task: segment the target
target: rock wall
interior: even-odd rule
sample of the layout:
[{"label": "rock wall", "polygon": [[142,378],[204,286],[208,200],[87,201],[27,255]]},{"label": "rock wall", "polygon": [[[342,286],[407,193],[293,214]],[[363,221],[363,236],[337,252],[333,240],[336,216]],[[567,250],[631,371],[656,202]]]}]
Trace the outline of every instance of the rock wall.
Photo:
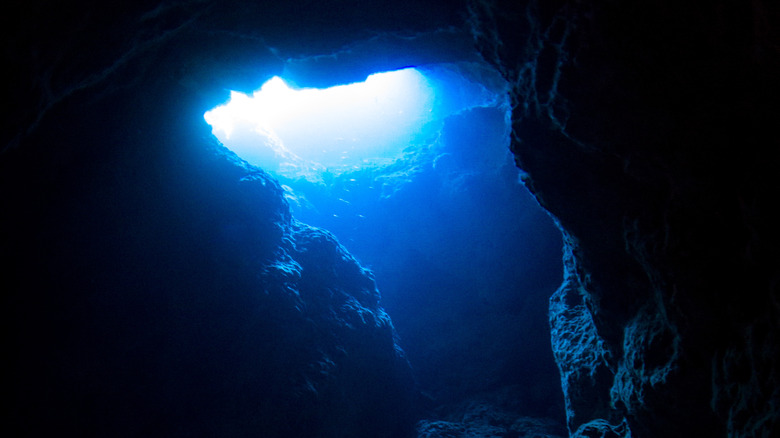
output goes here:
[{"label": "rock wall", "polygon": [[6,425],[15,436],[141,436],[406,437],[414,434],[414,386],[409,365],[397,344],[391,320],[380,305],[373,277],[329,233],[294,221],[279,184],[259,169],[249,168],[215,141],[201,115],[227,97],[227,84],[253,87],[281,64],[265,47],[238,35],[210,34],[208,28],[188,27],[187,20],[201,18],[204,11],[188,10],[186,4],[170,4],[138,16],[127,10],[114,17],[110,11],[69,11],[80,28],[64,29],[68,15],[55,20],[57,33],[48,34],[34,19],[27,53],[19,53],[18,68],[40,70],[19,82],[21,90],[37,92],[19,98],[19,117],[10,122],[25,125],[12,133],[0,163],[0,196],[2,200],[3,324],[10,365],[3,381],[10,407]]},{"label": "rock wall", "polygon": [[777,234],[771,225],[777,219],[768,206],[778,195],[778,185],[771,180],[778,163],[766,153],[778,140],[772,126],[779,113],[776,107],[778,60],[777,7],[766,2],[659,2],[528,2],[473,2],[474,33],[483,53],[514,83],[513,149],[519,166],[527,173],[525,182],[566,231],[566,281],[551,300],[550,316],[555,354],[562,374],[570,432],[577,436],[777,436],[777,410],[780,393],[777,356],[778,276]]}]

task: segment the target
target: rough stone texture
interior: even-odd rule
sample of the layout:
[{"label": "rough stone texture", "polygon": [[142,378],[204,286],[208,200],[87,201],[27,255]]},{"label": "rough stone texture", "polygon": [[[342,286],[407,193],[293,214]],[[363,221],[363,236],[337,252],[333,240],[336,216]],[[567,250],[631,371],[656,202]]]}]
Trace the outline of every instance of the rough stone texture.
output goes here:
[{"label": "rough stone texture", "polygon": [[564,256],[566,277],[563,284],[550,300],[550,314],[551,336],[555,359],[560,371],[562,386],[565,397],[567,419],[570,427],[579,425],[591,418],[608,418],[614,421],[614,416],[609,408],[609,389],[613,374],[609,365],[611,354],[600,337],[592,316],[585,303],[587,292],[577,281],[575,270],[575,259],[570,250],[576,246],[571,236],[567,236],[565,247],[569,250]]},{"label": "rough stone texture", "polygon": [[[227,89],[253,89],[264,79],[287,68],[299,73],[321,72],[312,82],[334,83],[355,80],[385,48],[404,55],[381,58],[386,67],[458,57],[463,45],[440,37],[468,22],[480,52],[514,85],[513,149],[526,183],[567,233],[567,280],[551,301],[552,332],[565,390],[570,434],[586,437],[777,436],[780,405],[778,259],[777,160],[766,152],[778,145],[778,7],[776,2],[567,1],[361,2],[209,2],[197,1],[73,3],[57,7],[47,2],[29,2],[18,14],[4,14],[2,26],[6,81],[0,185],[2,203],[3,327],[12,361],[6,396],[12,398],[9,424],[28,436],[55,429],[60,434],[131,436],[221,435],[308,436],[403,436],[392,424],[412,424],[404,410],[405,365],[393,346],[389,322],[375,303],[370,282],[328,236],[291,222],[276,184],[216,153],[200,115],[226,97]],[[337,370],[365,370],[400,392],[384,399]],[[330,254],[335,273],[310,264],[307,251]],[[372,402],[388,404],[379,418],[361,416],[358,408]],[[318,307],[333,310],[332,319],[305,313]],[[330,288],[317,287],[316,277],[338,282]]]},{"label": "rough stone texture", "polygon": [[552,421],[526,417],[510,408],[512,401],[502,397],[506,393],[497,396],[468,400],[453,408],[441,419],[420,421],[417,426],[418,438],[559,438],[566,435],[566,431],[562,424]]},{"label": "rough stone texture", "polygon": [[776,336],[779,313],[776,214],[769,212],[769,203],[778,196],[778,185],[771,180],[778,163],[764,151],[779,140],[772,127],[777,119],[778,7],[770,2],[635,2],[629,5],[605,1],[475,2],[472,8],[475,34],[484,54],[514,83],[513,148],[519,166],[527,172],[526,183],[567,232],[567,270],[565,283],[551,300],[551,320],[555,353],[562,373],[570,431],[578,436],[777,436],[780,394]]},{"label": "rough stone texture", "polygon": [[[392,323],[380,306],[373,277],[358,264],[329,233],[294,222],[278,185],[263,172],[245,168],[210,142],[208,132],[192,127],[189,135],[167,114],[142,114],[160,122],[137,124],[135,118],[101,120],[100,114],[117,114],[117,107],[77,103],[79,123],[67,114],[57,117],[57,126],[42,124],[35,137],[2,169],[4,205],[12,214],[4,220],[3,251],[15,255],[5,276],[5,328],[12,334],[10,383],[6,395],[13,400],[8,427],[26,437],[52,433],[104,436],[330,436],[407,436],[412,430],[413,380],[403,354],[395,344]],[[63,142],[80,145],[78,160],[50,162]]]},{"label": "rough stone texture", "polygon": [[[0,196],[3,212],[0,251],[3,258],[3,332],[10,359],[3,383],[9,404],[6,426],[16,436],[145,436],[402,437],[414,434],[414,385],[408,363],[395,343],[391,321],[378,302],[379,296],[372,278],[329,233],[295,222],[278,184],[262,171],[247,167],[215,142],[201,114],[227,97],[227,84],[253,87],[281,65],[265,46],[237,35],[202,35],[191,22],[206,14],[194,4],[178,3],[156,9],[123,10],[71,10],[69,15],[52,18],[52,28],[31,27],[28,45],[14,46],[17,68],[36,70],[30,77],[19,80],[19,111],[3,131],[12,139],[0,161]],[[43,27],[52,11],[40,10],[32,23]]]}]

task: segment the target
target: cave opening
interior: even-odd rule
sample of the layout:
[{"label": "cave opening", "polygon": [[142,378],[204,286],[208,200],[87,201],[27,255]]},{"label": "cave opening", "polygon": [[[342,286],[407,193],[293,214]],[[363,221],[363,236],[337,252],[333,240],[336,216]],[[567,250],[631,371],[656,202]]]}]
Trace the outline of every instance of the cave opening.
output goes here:
[{"label": "cave opening", "polygon": [[507,93],[508,85],[493,68],[479,61],[422,65],[368,75],[367,81],[321,89],[296,86],[281,77],[273,77],[253,93],[254,101],[247,95],[231,91],[231,101],[207,112],[204,117],[221,143],[251,165],[264,169],[281,183],[295,219],[328,230],[375,275],[383,306],[391,316],[423,395],[423,407],[441,417],[457,414],[464,404],[487,400],[519,414],[563,420],[563,403],[558,371],[552,359],[547,318],[548,299],[561,282],[561,233],[520,181],[509,147],[511,109]]},{"label": "cave opening", "polygon": [[205,113],[204,118],[213,128],[213,133],[227,146],[248,162],[276,175],[294,179],[301,177],[314,181],[322,180],[322,174],[326,172],[338,174],[396,160],[401,157],[405,149],[424,143],[432,130],[429,122],[434,118],[434,90],[423,74],[413,68],[372,74],[364,81],[324,88],[293,88],[278,76],[271,78],[250,96],[232,90],[229,102]]}]

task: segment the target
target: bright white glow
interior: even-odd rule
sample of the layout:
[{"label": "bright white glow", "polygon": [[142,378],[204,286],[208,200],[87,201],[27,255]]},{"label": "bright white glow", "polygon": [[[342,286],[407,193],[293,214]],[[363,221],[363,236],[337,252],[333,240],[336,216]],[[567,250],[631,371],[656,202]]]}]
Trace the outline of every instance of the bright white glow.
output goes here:
[{"label": "bright white glow", "polygon": [[206,113],[204,117],[213,129],[213,133],[229,148],[248,162],[270,171],[290,176],[309,174],[327,169],[335,172],[357,168],[364,164],[394,159],[422,133],[425,125],[432,118],[434,92],[425,77],[414,68],[370,75],[364,82],[323,89],[292,89],[279,77],[272,78],[251,96],[232,91],[229,102]]}]

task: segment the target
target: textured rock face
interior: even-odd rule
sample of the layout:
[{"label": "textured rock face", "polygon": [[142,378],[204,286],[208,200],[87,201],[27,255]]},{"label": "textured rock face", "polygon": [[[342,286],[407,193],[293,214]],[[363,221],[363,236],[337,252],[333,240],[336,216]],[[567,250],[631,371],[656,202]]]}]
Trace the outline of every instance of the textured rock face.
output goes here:
[{"label": "textured rock face", "polygon": [[777,408],[780,398],[777,361],[778,277],[777,235],[770,224],[777,220],[768,211],[768,203],[777,196],[777,185],[769,180],[778,163],[761,152],[778,138],[770,127],[779,114],[771,101],[777,97],[778,43],[776,6],[761,1],[748,4],[725,2],[702,5],[643,2],[630,5],[565,1],[515,3],[510,9],[481,2],[472,9],[482,49],[515,85],[514,150],[519,166],[528,173],[526,183],[567,232],[567,280],[551,300],[552,336],[566,397],[570,431],[579,436],[777,436]]},{"label": "textured rock face", "polygon": [[[14,400],[9,427],[31,437],[49,433],[124,436],[354,436],[408,436],[413,429],[412,403],[413,385],[408,364],[395,344],[392,323],[378,304],[378,293],[372,277],[326,232],[294,222],[278,185],[263,172],[245,168],[212,141],[207,130],[177,121],[165,106],[155,109],[144,94],[134,97],[121,93],[95,103],[76,98],[63,114],[43,122],[34,135],[3,164],[3,195],[9,216],[4,219],[4,254],[15,254],[6,277],[6,333],[12,334],[12,377],[7,394]],[[149,109],[134,115],[121,106],[132,102]]]},{"label": "textured rock face", "polygon": [[[78,47],[46,33],[31,35],[33,51],[20,58],[20,66],[48,70],[30,78],[41,94],[32,103],[49,109],[39,117],[28,104],[15,122],[26,123],[0,159],[0,194],[3,204],[2,230],[4,334],[12,358],[4,383],[12,405],[6,426],[20,436],[64,435],[129,436],[405,437],[414,433],[413,386],[409,365],[396,344],[390,319],[378,303],[379,296],[372,275],[361,267],[329,233],[300,224],[292,218],[279,185],[262,171],[248,168],[215,142],[201,114],[226,96],[225,84],[209,78],[225,78],[230,84],[250,84],[280,64],[251,41],[237,50],[241,37],[216,36],[207,40],[197,31],[175,31],[204,12],[171,8],[138,17],[129,12],[114,23],[118,35],[84,15],[80,26],[104,30],[88,38],[72,28],[85,51],[98,46],[106,51],[77,57]],[[230,48],[263,65],[263,70],[233,71],[234,66],[220,63],[218,48]],[[153,22],[152,29],[128,25]],[[212,52],[196,45],[208,40]]]},{"label": "textured rock face", "polygon": [[526,417],[511,407],[516,405],[515,399],[505,397],[511,393],[507,392],[496,396],[465,401],[451,411],[440,420],[421,420],[418,425],[418,438],[499,438],[508,437],[559,438],[567,435],[565,428],[560,422]]},{"label": "textured rock face", "polygon": [[[211,2],[179,2],[29,7],[3,26],[9,90],[0,162],[1,252],[4,262],[4,329],[12,357],[10,426],[31,437],[55,429],[61,434],[128,436],[245,435],[347,437],[408,435],[412,422],[408,368],[393,342],[391,324],[377,302],[372,280],[328,234],[292,221],[278,186],[261,173],[243,168],[214,145],[200,115],[227,97],[227,89],[253,89],[266,78],[284,70],[317,84],[351,81],[379,63],[386,68],[458,58],[466,48],[448,36],[467,21],[480,51],[514,86],[513,149],[528,186],[566,231],[566,280],[551,301],[552,336],[566,398],[569,432],[578,436],[709,436],[766,437],[779,435],[778,260],[776,160],[764,152],[777,144],[778,10],[772,2],[641,2],[630,5],[609,1],[473,2]],[[424,429],[430,436],[466,433],[454,420]]]}]

